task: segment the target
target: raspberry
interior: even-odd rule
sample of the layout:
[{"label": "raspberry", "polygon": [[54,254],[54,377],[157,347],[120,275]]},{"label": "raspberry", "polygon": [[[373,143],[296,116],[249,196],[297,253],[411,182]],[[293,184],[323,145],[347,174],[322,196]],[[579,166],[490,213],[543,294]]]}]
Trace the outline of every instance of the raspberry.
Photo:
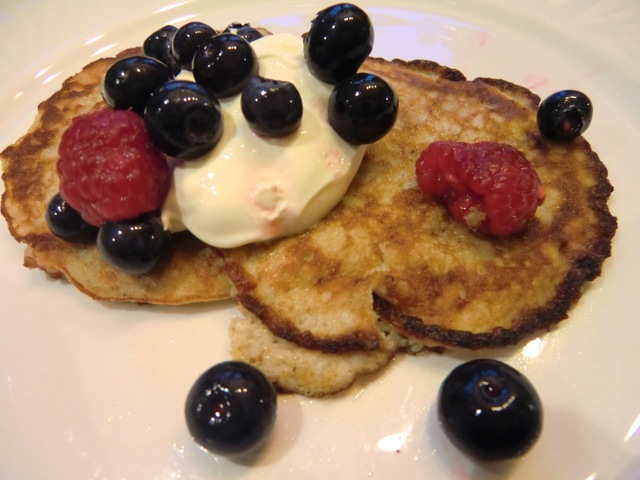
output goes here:
[{"label": "raspberry", "polygon": [[82,217],[89,224],[99,226],[105,222],[131,219],[141,214],[153,211],[161,207],[168,190],[170,180],[169,171],[164,157],[153,145],[146,131],[143,119],[132,111],[105,109],[80,116],[74,119],[63,135],[59,148],[58,174],[60,179],[60,194]]},{"label": "raspberry", "polygon": [[537,207],[543,203],[545,196],[543,187],[537,174],[522,152],[509,145],[491,142],[481,142],[473,144],[449,141],[432,142],[421,154],[416,163],[416,172],[418,184],[423,191],[443,200],[456,219],[467,224],[471,229],[497,236],[506,236],[521,230],[534,215]]}]

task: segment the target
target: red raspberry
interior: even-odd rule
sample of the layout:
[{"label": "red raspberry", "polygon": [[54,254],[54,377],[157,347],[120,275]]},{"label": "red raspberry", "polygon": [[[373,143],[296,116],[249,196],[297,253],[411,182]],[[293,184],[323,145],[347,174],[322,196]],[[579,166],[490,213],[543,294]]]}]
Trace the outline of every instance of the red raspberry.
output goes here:
[{"label": "red raspberry", "polygon": [[529,162],[520,151],[509,145],[491,142],[481,142],[473,144],[449,141],[432,142],[421,154],[416,163],[416,172],[418,184],[423,191],[443,200],[455,218],[467,224],[470,229],[498,236],[506,236],[521,230],[534,215],[537,207],[543,203],[545,196],[543,187],[537,174]]},{"label": "red raspberry", "polygon": [[131,111],[106,109],[76,117],[63,135],[59,148],[59,160],[57,166],[60,182],[60,194],[72,207],[78,211],[87,223],[98,226],[105,222],[132,219],[143,213],[150,212],[160,208],[168,191],[170,179],[168,168],[164,157],[151,143],[142,118]]}]

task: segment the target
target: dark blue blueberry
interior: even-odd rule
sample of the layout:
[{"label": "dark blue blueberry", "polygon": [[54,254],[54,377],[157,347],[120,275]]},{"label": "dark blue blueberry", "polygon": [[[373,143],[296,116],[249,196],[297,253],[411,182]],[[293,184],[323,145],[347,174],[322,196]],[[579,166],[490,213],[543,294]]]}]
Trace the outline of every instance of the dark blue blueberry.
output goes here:
[{"label": "dark blue blueberry", "polygon": [[144,115],[146,127],[152,142],[164,153],[170,156],[185,160],[196,158],[212,150],[220,139],[223,129],[223,120],[221,108],[217,98],[204,88],[195,82],[176,80],[163,85],[151,95],[147,104]]},{"label": "dark blue blueberry", "polygon": [[283,136],[291,133],[299,127],[301,121],[303,110],[302,100],[298,91],[294,84],[284,81],[265,79],[256,75],[243,89],[241,99],[241,108],[244,116],[254,132],[260,135],[272,137]]},{"label": "dark blue blueberry", "polygon": [[319,12],[313,21],[308,33],[304,39],[304,55],[309,69],[316,77],[325,82],[335,84],[356,73],[373,48],[374,38],[374,31],[373,26],[367,14],[357,6],[347,3],[341,3],[329,7]]},{"label": "dark blue blueberry", "polygon": [[228,97],[240,93],[252,77],[258,73],[258,63],[256,55],[249,42],[237,35],[230,33],[223,33],[207,39],[199,46],[193,59],[193,73],[195,80],[219,98]]},{"label": "dark blue blueberry", "polygon": [[173,75],[178,75],[182,69],[173,54],[172,47],[173,37],[178,29],[175,26],[167,25],[156,31],[146,38],[143,44],[143,53],[147,56],[155,58],[168,66]]},{"label": "dark blue blueberry", "polygon": [[552,139],[559,140],[570,140],[578,137],[588,128],[592,120],[593,108],[590,100],[586,95],[581,92],[573,90],[563,90],[555,93],[549,96],[541,102],[537,115],[537,123],[540,130],[544,135]]},{"label": "dark blue blueberry", "polygon": [[48,226],[52,233],[61,238],[68,241],[78,242],[82,242],[95,239],[98,231],[98,228],[85,222],[82,218],[79,212],[72,207],[58,193],[52,197],[47,206],[45,214],[45,219]]},{"label": "dark blue blueberry", "polygon": [[346,79],[334,87],[329,99],[328,110],[328,118],[329,122],[336,132],[346,141],[353,144],[370,144],[383,137],[394,125],[397,117],[398,107],[398,98],[393,88],[379,76],[366,73],[358,73]]},{"label": "dark blue blueberry", "polygon": [[217,34],[215,30],[207,24],[200,22],[191,22],[184,25],[178,29],[173,38],[172,47],[173,54],[180,66],[186,70],[192,70],[192,64],[194,55],[198,46],[206,39]]},{"label": "dark blue blueberry", "polygon": [[533,386],[521,373],[500,361],[487,359],[481,359],[465,363],[452,370],[440,387],[438,399],[438,416],[445,433],[452,443],[464,453],[475,459],[492,461],[510,459],[523,455],[535,444],[542,430],[542,407],[540,399]]},{"label": "dark blue blueberry", "polygon": [[205,372],[199,377],[188,393],[185,406],[185,414],[188,430],[196,442],[205,449],[215,454],[235,456],[251,452],[260,447],[268,437],[275,423],[277,400],[275,389],[261,371],[248,364],[235,361],[228,361],[216,365]]},{"label": "dark blue blueberry", "polygon": [[105,102],[113,109],[131,109],[137,113],[142,114],[147,100],[152,91],[175,77],[167,65],[154,58],[143,56],[132,56],[117,61],[111,65],[103,77],[102,86],[102,95]]},{"label": "dark blue blueberry", "polygon": [[97,239],[97,246],[100,253],[107,262],[118,269],[131,274],[138,275],[149,273],[167,255],[170,243],[170,233],[164,229],[161,220],[157,215],[145,214],[135,219],[115,222],[106,222],[100,228]]},{"label": "dark blue blueberry", "polygon": [[263,34],[258,30],[252,27],[251,27],[249,23],[244,24],[236,22],[229,25],[224,31],[224,33],[233,33],[245,39],[246,41],[251,42],[263,37]]}]

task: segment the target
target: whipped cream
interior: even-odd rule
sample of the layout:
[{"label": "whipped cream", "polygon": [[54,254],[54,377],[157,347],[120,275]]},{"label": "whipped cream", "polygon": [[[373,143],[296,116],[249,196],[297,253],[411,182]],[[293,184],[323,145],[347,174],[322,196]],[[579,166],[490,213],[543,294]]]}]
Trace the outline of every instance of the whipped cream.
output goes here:
[{"label": "whipped cream", "polygon": [[342,139],[327,122],[327,103],[333,87],[317,79],[309,72],[304,59],[302,38],[289,34],[273,34],[252,42],[259,62],[259,75],[266,78],[289,81],[297,87],[303,102],[303,113],[300,128],[295,132],[282,138],[268,138],[255,135],[242,115],[239,95],[220,101],[223,111],[224,130],[220,141],[210,153],[200,158],[179,163],[175,168],[173,185],[163,208],[162,216],[165,227],[173,231],[188,230],[202,241],[215,247],[228,248],[299,233],[321,220],[342,198],[360,166],[366,146],[349,144]]}]

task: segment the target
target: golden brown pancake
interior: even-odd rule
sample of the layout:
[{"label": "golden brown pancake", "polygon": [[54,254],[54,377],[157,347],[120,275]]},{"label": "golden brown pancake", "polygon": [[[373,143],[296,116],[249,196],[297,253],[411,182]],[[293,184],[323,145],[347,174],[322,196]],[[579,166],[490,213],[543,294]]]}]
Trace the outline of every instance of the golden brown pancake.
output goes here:
[{"label": "golden brown pancake", "polygon": [[[117,271],[101,259],[95,245],[67,243],[48,232],[43,211],[58,185],[55,169],[59,139],[73,117],[103,106],[99,89],[103,73],[115,59],[101,59],[66,81],[60,91],[40,105],[35,124],[25,136],[1,153],[5,188],[1,210],[15,239],[26,244],[25,265],[70,280],[78,289],[99,300],[176,304],[214,300],[227,297],[236,288],[238,302],[246,317],[233,319],[230,329],[232,356],[259,366],[280,389],[318,397],[345,389],[361,375],[380,369],[399,351],[418,352],[425,349],[497,347],[517,342],[529,333],[561,321],[581,293],[583,285],[599,275],[604,259],[609,256],[617,222],[606,206],[611,189],[605,168],[584,138],[563,144],[542,138],[534,121],[539,98],[528,90],[500,80],[478,79],[468,82],[460,72],[430,62],[368,59],[362,70],[379,74],[391,82],[400,97],[399,118],[390,134],[368,148],[363,164],[344,200],[323,220],[302,235],[217,253],[187,233],[174,236],[173,252],[168,261],[148,275],[133,276]],[[505,239],[472,232],[454,220],[444,206],[417,188],[414,167],[419,153],[433,140],[493,141],[511,144],[526,154],[542,180],[548,197],[524,231]],[[118,57],[139,53],[139,49],[130,49]]]},{"label": "golden brown pancake", "polygon": [[[1,153],[5,191],[2,197],[2,211],[13,237],[26,245],[24,264],[30,268],[40,268],[53,276],[66,278],[80,290],[98,300],[167,304],[178,304],[209,301],[229,297],[231,284],[221,269],[222,261],[215,251],[187,233],[174,235],[171,255],[161,267],[146,275],[136,276],[121,272],[103,261],[94,244],[77,244],[61,240],[50,232],[45,222],[44,213],[49,200],[58,191],[58,178],[56,173],[57,151],[61,136],[74,117],[97,108],[104,108],[100,90],[102,76],[116,58],[105,58],[87,65],[82,71],[65,81],[59,91],[39,105],[37,118],[27,134]],[[140,49],[131,49],[121,53],[117,58],[139,54]]]},{"label": "golden brown pancake", "polygon": [[[389,329],[406,339],[397,346],[410,349],[460,347],[475,349],[513,344],[531,332],[560,322],[580,295],[584,284],[600,275],[602,263],[609,256],[617,222],[606,207],[612,188],[607,178],[607,170],[583,137],[564,144],[541,137],[535,120],[540,98],[526,89],[501,80],[479,79],[468,82],[460,72],[430,62],[369,59],[362,69],[385,77],[396,89],[400,102],[398,122],[387,136],[367,149],[363,164],[343,201],[322,221],[303,234],[281,240],[224,251],[225,269],[236,287],[238,301],[263,322],[273,335],[305,348],[326,352],[373,352],[383,347]],[[489,141],[511,144],[526,155],[543,182],[547,199],[523,231],[504,239],[470,231],[466,226],[455,221],[445,206],[417,188],[414,163],[423,149],[436,139],[468,142]]]}]

